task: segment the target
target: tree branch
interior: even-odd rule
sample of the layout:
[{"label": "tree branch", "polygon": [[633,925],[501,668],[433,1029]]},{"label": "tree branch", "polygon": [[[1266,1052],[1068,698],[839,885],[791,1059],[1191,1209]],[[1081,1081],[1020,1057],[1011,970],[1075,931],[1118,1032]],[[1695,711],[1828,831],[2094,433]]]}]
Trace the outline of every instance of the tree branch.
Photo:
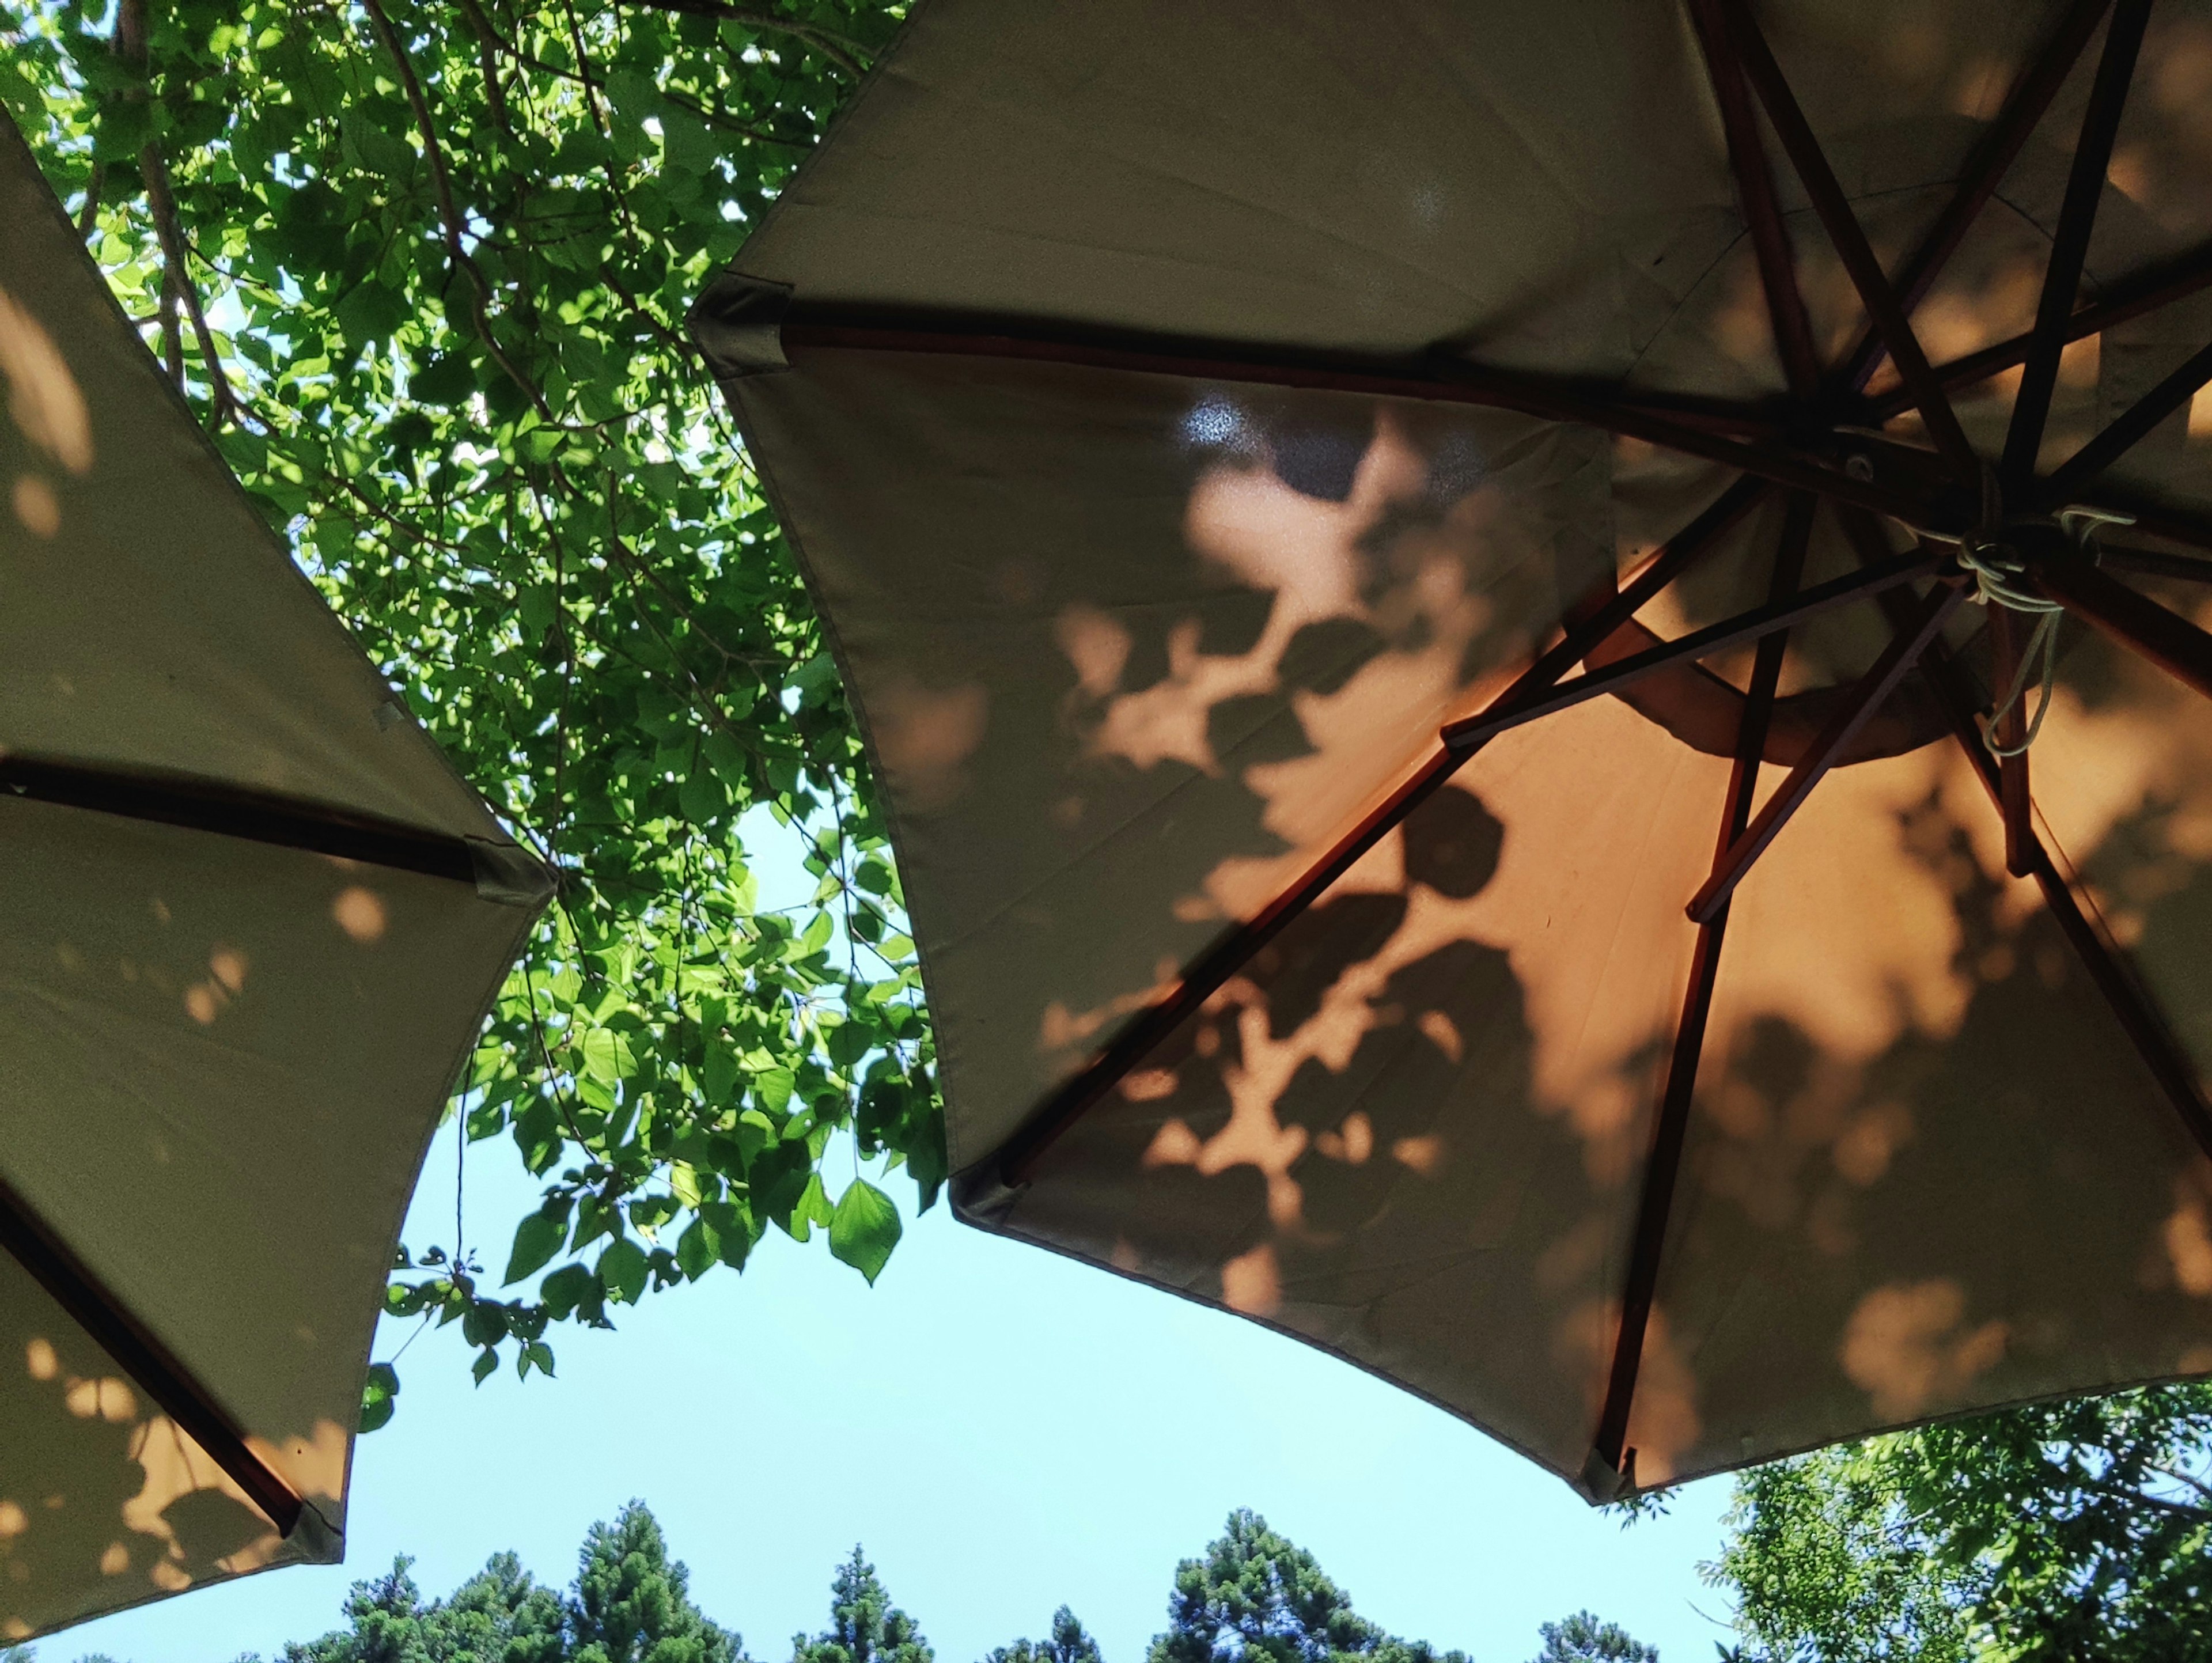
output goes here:
[{"label": "tree branch", "polygon": [[76,228],[81,240],[89,240],[97,226],[97,214],[105,183],[106,168],[104,162],[95,161],[92,163],[83,205],[80,211]]},{"label": "tree branch", "polygon": [[361,0],[363,8],[393,61],[423,143],[450,262],[468,277],[472,289],[471,318],[477,335],[495,361],[542,416],[550,419],[551,412],[534,384],[517,367],[497,343],[491,330],[489,312],[490,284],[465,249],[463,221],[456,205],[442,150],[422,88],[410,57],[380,0]]},{"label": "tree branch", "polygon": [[459,0],[459,5],[477,40],[480,70],[486,84],[488,100],[496,124],[502,131],[512,137],[514,130],[506,103],[505,94],[497,75],[495,51],[502,43],[497,33],[482,10],[477,0]]},{"label": "tree branch", "polygon": [[[189,273],[188,255],[165,160],[157,143],[149,143],[141,151],[140,162],[158,238],[162,249],[167,288],[181,301],[190,319],[210,384],[210,422],[218,427],[238,417],[241,409],[222,368],[216,340],[207,322],[200,297]],[[173,362],[172,373],[181,372],[181,362]],[[177,359],[181,359],[180,344],[176,349]]]},{"label": "tree branch", "polygon": [[2088,1478],[2085,1475],[2077,1475],[2075,1481],[2089,1490],[2120,1501],[2159,1508],[2199,1522],[2212,1523],[2212,1509],[2160,1497],[2111,1480]]},{"label": "tree branch", "polygon": [[780,33],[807,44],[857,79],[865,71],[861,61],[867,51],[856,41],[806,24],[717,0],[629,0],[633,3],[666,12],[704,16],[737,23],[757,32]]}]

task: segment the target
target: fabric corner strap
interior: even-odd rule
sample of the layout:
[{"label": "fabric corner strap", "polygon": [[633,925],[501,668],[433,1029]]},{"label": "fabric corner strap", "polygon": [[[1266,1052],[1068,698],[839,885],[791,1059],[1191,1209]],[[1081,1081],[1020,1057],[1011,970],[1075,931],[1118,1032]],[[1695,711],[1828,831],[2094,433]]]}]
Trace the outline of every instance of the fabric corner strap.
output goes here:
[{"label": "fabric corner strap", "polygon": [[719,382],[789,368],[781,338],[781,326],[791,303],[792,287],[727,270],[714,281],[696,302],[686,319],[686,329]]},{"label": "fabric corner strap", "polygon": [[556,876],[545,864],[528,850],[516,844],[498,844],[471,838],[466,841],[478,898],[492,902],[535,910],[550,900],[556,889]]},{"label": "fabric corner strap", "polygon": [[321,1565],[337,1564],[344,1560],[344,1533],[330,1524],[313,1503],[303,1500],[295,1525],[284,1539],[289,1551],[288,1557],[296,1563]]}]

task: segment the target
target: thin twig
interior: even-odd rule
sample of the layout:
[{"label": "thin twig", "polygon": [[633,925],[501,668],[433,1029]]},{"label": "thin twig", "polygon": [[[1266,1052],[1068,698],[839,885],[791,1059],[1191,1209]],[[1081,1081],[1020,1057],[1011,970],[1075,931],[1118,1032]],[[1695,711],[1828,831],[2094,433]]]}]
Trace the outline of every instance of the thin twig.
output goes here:
[{"label": "thin twig", "polygon": [[805,43],[857,78],[865,72],[860,58],[866,57],[866,49],[855,40],[804,23],[717,0],[629,0],[633,3],[666,12],[704,16],[737,23],[757,32],[780,33]]},{"label": "thin twig", "polygon": [[480,71],[486,85],[488,100],[498,127],[510,137],[514,133],[506,102],[504,89],[498,77],[495,52],[502,41],[476,0],[459,0],[459,5],[477,40]]},{"label": "thin twig", "polygon": [[81,240],[89,240],[97,226],[97,215],[105,183],[106,167],[104,162],[95,161],[92,163],[83,204],[77,221],[77,230]]},{"label": "thin twig", "polygon": [[181,392],[185,387],[185,362],[181,335],[181,324],[177,287],[171,270],[165,261],[161,274],[160,299],[156,317],[160,327],[164,364],[167,375]]},{"label": "thin twig", "polygon": [[362,4],[393,60],[422,138],[451,263],[468,278],[472,290],[471,316],[477,335],[497,364],[540,413],[550,420],[552,413],[533,383],[516,367],[496,342],[489,322],[490,285],[467,251],[464,238],[464,223],[453,196],[443,153],[423,91],[402,41],[380,0],[362,0]]},{"label": "thin twig", "polygon": [[240,405],[222,368],[216,338],[206,319],[201,299],[189,273],[188,257],[166,163],[157,144],[148,144],[140,155],[141,168],[170,282],[190,318],[210,381],[211,402],[210,420],[217,427],[239,416]]},{"label": "thin twig", "polygon": [[579,76],[584,87],[586,105],[595,130],[604,137],[609,130],[599,105],[599,90],[591,74],[581,30],[572,0],[562,0]]}]

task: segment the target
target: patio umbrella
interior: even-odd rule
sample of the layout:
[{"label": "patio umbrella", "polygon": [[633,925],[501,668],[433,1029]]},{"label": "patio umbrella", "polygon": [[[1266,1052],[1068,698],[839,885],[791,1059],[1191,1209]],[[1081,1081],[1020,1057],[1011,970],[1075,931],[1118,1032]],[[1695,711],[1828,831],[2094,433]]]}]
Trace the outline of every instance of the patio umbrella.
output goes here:
[{"label": "patio umbrella", "polygon": [[0,1637],[16,1639],[235,1573],[341,1557],[349,1454],[382,1289],[416,1169],[485,1011],[547,889],[546,875],[451,769],[270,534],[117,307],[12,124],[0,125]]},{"label": "patio umbrella", "polygon": [[2212,7],[2178,3],[1378,3],[1366,6],[927,0],[693,319],[809,580],[884,784],[939,1041],[957,1207],[967,1221],[1249,1315],[1401,1383],[1604,1498],[1933,1416],[2211,1370],[2212,643],[2201,629],[2212,543]]}]

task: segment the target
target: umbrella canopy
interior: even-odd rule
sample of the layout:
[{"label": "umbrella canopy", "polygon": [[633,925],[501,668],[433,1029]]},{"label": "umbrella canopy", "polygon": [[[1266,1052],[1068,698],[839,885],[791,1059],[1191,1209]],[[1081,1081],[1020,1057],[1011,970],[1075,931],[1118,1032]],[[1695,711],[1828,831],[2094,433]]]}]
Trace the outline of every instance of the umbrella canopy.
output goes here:
[{"label": "umbrella canopy", "polygon": [[[1599,1499],[1942,1413],[2212,1370],[2212,643],[2194,622],[2212,595],[2212,423],[2191,398],[2212,373],[2212,6],[1999,1],[1309,5],[928,0],[693,319],[817,595],[886,792],[940,1045],[957,1207],[973,1223],[1252,1316],[1386,1376],[1507,1441]],[[2048,717],[2024,743],[2056,640]]]},{"label": "umbrella canopy", "polygon": [[19,1638],[230,1574],[341,1557],[349,1453],[381,1291],[417,1167],[485,1011],[547,890],[546,875],[450,768],[265,528],[123,316],[14,128],[0,118],[0,1637]]}]

